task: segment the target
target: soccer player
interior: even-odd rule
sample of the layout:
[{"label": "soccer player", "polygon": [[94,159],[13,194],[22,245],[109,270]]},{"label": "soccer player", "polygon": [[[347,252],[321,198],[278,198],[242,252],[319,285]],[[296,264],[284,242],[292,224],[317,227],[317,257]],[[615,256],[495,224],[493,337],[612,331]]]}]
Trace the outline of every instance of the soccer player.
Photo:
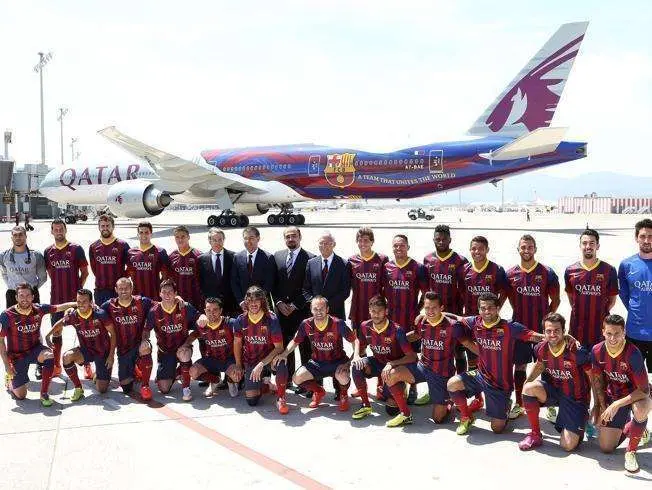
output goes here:
[{"label": "soccer player", "polygon": [[91,269],[95,277],[95,288],[94,293],[95,303],[99,306],[112,298],[116,298],[116,283],[119,278],[126,276],[126,265],[128,256],[129,246],[126,242],[114,236],[114,219],[110,216],[105,214],[98,217],[98,226],[101,237],[89,246],[89,260]]},{"label": "soccer player", "polygon": [[4,364],[8,391],[17,400],[25,399],[27,395],[28,371],[30,364],[39,363],[43,365],[40,395],[40,401],[43,407],[50,407],[53,403],[49,396],[48,391],[54,368],[54,360],[52,351],[41,343],[40,329],[42,320],[45,315],[63,311],[74,306],[74,302],[59,305],[37,304],[33,303],[34,296],[32,286],[26,283],[21,283],[15,287],[17,303],[0,314],[0,357]]},{"label": "soccer player", "polygon": [[[239,316],[234,327],[234,352],[237,369],[244,370],[245,388],[245,398],[249,406],[256,406],[262,394],[271,390],[271,363],[274,358],[283,351],[282,332],[276,315],[270,311],[265,291],[258,286],[251,286],[246,290],[244,308],[246,312]],[[287,367],[285,362],[279,362],[276,366],[276,381],[277,407],[280,413],[284,415],[289,412],[285,397],[285,391],[288,379]]]},{"label": "soccer player", "polygon": [[[115,287],[117,297],[104,302],[100,307],[108,316],[114,327],[116,338],[119,382],[125,394],[132,393],[135,377],[136,366],[141,356],[150,356],[150,368],[148,376],[151,372],[151,347],[149,343],[142,340],[144,326],[149,312],[153,303],[150,298],[133,295],[133,284],[131,278],[122,277],[117,280]],[[141,388],[141,398],[146,401],[152,398],[148,383],[142,383]]]},{"label": "soccer player", "polygon": [[[66,237],[67,229],[65,222],[61,219],[54,219],[51,224],[51,233],[55,240],[54,244],[46,248],[44,252],[45,264],[51,282],[50,291],[50,304],[57,304],[75,301],[78,290],[83,287],[89,274],[87,261],[83,248],[77,244],[68,242]],[[61,362],[62,338],[58,333],[53,336],[54,371],[53,377],[61,375]],[[93,379],[93,373],[89,363],[84,363],[84,379]],[[63,317],[63,312],[51,314],[52,327]]]},{"label": "soccer player", "polygon": [[[559,412],[555,421],[555,428],[560,434],[560,445],[566,452],[576,449],[583,437],[584,428],[587,421],[590,398],[590,391],[587,373],[591,368],[590,354],[586,349],[577,347],[576,343],[565,341],[565,318],[557,313],[548,313],[543,320],[543,331],[545,339],[534,348],[536,361],[523,388],[523,399],[531,431],[518,445],[521,450],[531,450],[543,444],[543,440],[539,425],[539,412],[541,406],[559,406]],[[541,380],[536,379],[542,374]]]},{"label": "soccer player", "polygon": [[54,336],[60,336],[64,326],[72,326],[76,330],[79,346],[65,352],[63,356],[63,366],[68,376],[75,388],[70,400],[75,403],[84,397],[84,391],[75,364],[79,365],[92,362],[95,364],[95,386],[99,393],[104,393],[108,390],[116,347],[116,334],[113,326],[107,314],[102,310],[94,307],[92,293],[89,289],[79,289],[76,296],[76,309],[71,312],[66,312],[65,316],[55,324],[45,337],[49,344]]},{"label": "soccer player", "polygon": [[348,389],[350,384],[349,367],[349,360],[343,349],[343,338],[352,344],[356,336],[344,321],[329,315],[328,301],[325,297],[317,295],[312,298],[310,305],[312,317],[302,321],[294,337],[283,352],[274,359],[274,366],[286,362],[289,354],[307,338],[311,343],[312,358],[302,365],[293,376],[293,382],[307,391],[313,393],[310,408],[317,408],[325,395],[325,390],[316,382],[330,376],[337,378],[340,395],[338,400],[340,412],[349,410]]},{"label": "soccer player", "polygon": [[[537,250],[535,238],[527,234],[520,238],[517,249],[520,256],[520,264],[514,266],[506,272],[507,280],[507,293],[513,312],[512,321],[520,323],[530,330],[541,332],[542,321],[545,315],[556,311],[560,303],[560,289],[558,277],[552,269],[536,261],[535,256]],[[534,359],[533,344],[517,341],[516,345],[514,375],[515,393],[515,403],[510,412],[509,419],[514,419],[525,413],[523,406],[522,392],[526,377],[526,366]],[[555,414],[554,409],[548,413],[548,418],[554,420]]]},{"label": "soccer player", "polygon": [[[391,370],[388,377],[388,384],[390,392],[394,395],[394,388],[398,383],[401,390],[403,382],[414,384],[424,382],[428,384],[428,400],[433,402],[432,418],[435,423],[442,423],[451,414],[452,404],[448,396],[447,385],[448,379],[455,374],[454,359],[457,345],[460,344],[477,353],[477,348],[473,342],[469,340],[464,329],[459,323],[454,323],[442,314],[444,306],[438,294],[433,291],[427,291],[424,296],[424,316],[407,336],[408,341],[421,341],[421,354],[418,362],[398,366]],[[386,423],[390,428],[412,422],[412,417],[408,409]]]},{"label": "soccer player", "polygon": [[[177,370],[177,364],[179,364],[182,383],[182,400],[187,401],[192,400],[190,385],[190,372],[192,351],[185,343],[190,331],[195,329],[197,325],[205,325],[206,317],[202,315],[190,304],[177,298],[176,285],[172,279],[164,279],[160,285],[160,294],[161,302],[153,304],[148,314],[142,338],[149,342],[150,332],[154,331],[157,342],[157,369],[156,382],[160,393],[165,394],[169,393],[176,378]],[[149,386],[149,373],[142,371],[143,386]]]},{"label": "soccer player", "polygon": [[[428,282],[427,290],[437,293],[445,310],[456,315],[462,315],[464,300],[464,283],[463,278],[464,266],[468,263],[467,259],[451,249],[451,234],[449,225],[439,225],[435,227],[433,239],[435,251],[425,256],[423,261]],[[463,348],[458,342],[456,349],[455,358],[456,371],[458,375],[467,370],[466,356]],[[416,405],[429,403],[424,399],[423,401],[417,400]]]},{"label": "soccer player", "polygon": [[[384,266],[388,261],[387,256],[373,251],[374,233],[370,227],[362,227],[356,232],[356,237],[359,253],[350,257],[347,262],[347,271],[349,275],[352,292],[349,318],[353,329],[357,333],[362,322],[369,319],[369,300],[375,296],[383,293],[383,276]],[[378,377],[377,398],[382,399],[382,378]],[[359,393],[355,392],[352,396],[357,397]]]},{"label": "soccer player", "polygon": [[[385,297],[378,295],[371,298],[369,305],[370,319],[363,322],[360,327],[360,333],[355,340],[352,364],[352,375],[353,381],[360,395],[362,406],[352,414],[353,419],[361,419],[371,414],[372,410],[367,391],[367,378],[382,376],[385,383],[385,395],[391,392],[387,384],[390,372],[396,367],[415,363],[417,359],[416,355],[407,339],[404,329],[388,318],[388,303]],[[399,425],[412,423],[402,386],[395,385],[390,394],[396,398],[387,401],[386,410],[391,416],[397,416],[400,410],[405,416],[398,419]],[[371,348],[372,356],[367,356],[365,351],[367,346]]]},{"label": "soccer player", "polygon": [[199,259],[201,252],[194,248],[190,247],[189,241],[190,237],[189,231],[186,226],[181,225],[174,228],[174,237],[178,249],[169,254],[169,271],[170,277],[177,285],[178,293],[183,299],[191,304],[198,310],[203,310],[204,304],[199,284]]},{"label": "soccer player", "polygon": [[627,340],[634,344],[641,352],[646,362],[648,372],[652,372],[652,220],[644,219],[635,224],[635,238],[639,248],[638,253],[624,260],[620,265],[618,271],[620,290],[619,295],[628,312],[626,328]]},{"label": "soccer player", "polygon": [[[412,329],[419,310],[420,293],[425,292],[426,286],[425,267],[408,256],[409,243],[406,235],[396,234],[393,239],[392,246],[395,259],[384,264],[383,285],[384,294],[387,299],[389,316],[395,323],[403,328],[404,332]],[[412,384],[409,390],[408,403],[413,404],[417,397],[416,385]],[[414,343],[413,350],[418,349],[418,343]]]},{"label": "soccer player", "polygon": [[168,272],[169,260],[166,250],[154,245],[151,241],[153,229],[150,222],[145,221],[139,223],[137,227],[139,242],[138,247],[133,247],[129,249],[127,263],[127,275],[132,278],[134,285],[134,294],[151,298],[152,299],[159,297],[159,286],[162,280],[166,279]]},{"label": "soccer player", "polygon": [[570,327],[570,333],[585,347],[590,350],[596,343],[600,342],[603,319],[607,316],[615,304],[618,293],[618,280],[615,268],[597,258],[597,252],[600,248],[598,231],[586,228],[580,236],[580,248],[583,259],[567,267],[564,277],[565,281],[565,289],[571,306]]},{"label": "soccer player", "polygon": [[636,456],[636,450],[642,438],[649,438],[646,429],[648,415],[652,408],[648,378],[642,355],[636,346],[628,341],[625,336],[625,321],[620,315],[609,315],[604,319],[602,333],[605,340],[595,345],[591,352],[592,370],[591,380],[596,406],[597,423],[602,426],[599,433],[599,442],[601,450],[606,453],[611,453],[625,438],[629,437],[628,445],[625,454],[625,469],[629,472],[637,472],[639,468]]},{"label": "soccer player", "polygon": [[514,382],[513,376],[514,353],[516,340],[535,342],[543,341],[543,335],[527,329],[519,323],[507,321],[499,317],[500,299],[496,294],[487,292],[479,295],[478,300],[479,315],[460,319],[462,324],[469,330],[478,347],[478,369],[452,377],[448,382],[447,387],[451,397],[460,413],[460,422],[456,432],[460,436],[468,433],[475,420],[470,407],[467,403],[467,394],[475,395],[484,392],[486,399],[486,413],[491,419],[491,428],[494,433],[503,432],[508,419]]},{"label": "soccer player", "polygon": [[190,369],[191,379],[208,381],[208,386],[204,394],[207,398],[217,395],[221,372],[225,375],[230,396],[235,397],[238,393],[238,384],[243,375],[243,370],[236,366],[233,350],[234,340],[233,328],[236,320],[222,315],[222,300],[218,298],[206,298],[205,303],[205,313],[208,323],[204,326],[191,333],[186,341],[186,345],[190,346],[194,340],[200,338],[204,340],[205,350],[201,358],[194,363]]}]

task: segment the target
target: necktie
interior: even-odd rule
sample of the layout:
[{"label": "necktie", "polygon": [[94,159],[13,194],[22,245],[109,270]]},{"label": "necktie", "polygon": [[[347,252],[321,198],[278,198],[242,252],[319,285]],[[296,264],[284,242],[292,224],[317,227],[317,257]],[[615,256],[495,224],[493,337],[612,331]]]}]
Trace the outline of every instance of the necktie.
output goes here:
[{"label": "necktie", "polygon": [[322,271],[322,282],[325,282],[328,272],[328,261],[326,260],[324,260],[324,265]]},{"label": "necktie", "polygon": [[249,254],[248,257],[248,265],[247,263],[248,273],[250,278],[252,277],[253,269],[252,254]]},{"label": "necktie", "polygon": [[215,273],[218,280],[221,279],[222,275],[222,268],[220,260],[221,254],[217,253],[215,257],[216,257],[214,268]]},{"label": "necktie", "polygon": [[289,251],[286,261],[286,268],[287,276],[290,276],[293,264],[293,256],[294,252],[293,251]]}]

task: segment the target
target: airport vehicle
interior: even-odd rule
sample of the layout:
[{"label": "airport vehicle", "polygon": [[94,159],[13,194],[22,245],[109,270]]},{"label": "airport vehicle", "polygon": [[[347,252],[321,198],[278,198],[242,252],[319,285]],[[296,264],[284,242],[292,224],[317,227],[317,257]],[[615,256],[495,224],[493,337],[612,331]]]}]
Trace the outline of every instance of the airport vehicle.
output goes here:
[{"label": "airport vehicle", "polygon": [[417,208],[419,209],[411,209],[407,214],[410,219],[414,221],[418,219],[424,219],[429,221],[433,219],[434,218],[434,214],[427,213],[426,211],[421,208]]},{"label": "airport vehicle", "polygon": [[277,208],[267,219],[270,224],[304,223],[305,217],[293,212],[293,203],[316,200],[413,198],[485,182],[497,183],[505,176],[539,169],[583,158],[587,156],[587,143],[564,141],[566,128],[549,127],[587,27],[587,21],[562,25],[497,98],[480,116],[467,133],[475,139],[421,145],[386,153],[375,153],[353,149],[310,144],[206,150],[193,158],[185,158],[154,148],[111,127],[100,130],[99,134],[129,153],[135,160],[116,165],[90,164],[58,168],[49,172],[40,185],[40,193],[59,203],[107,206],[114,215],[136,218],[158,215],[173,202],[217,205],[223,213],[208,217],[208,225],[245,226],[249,216],[265,214]]}]

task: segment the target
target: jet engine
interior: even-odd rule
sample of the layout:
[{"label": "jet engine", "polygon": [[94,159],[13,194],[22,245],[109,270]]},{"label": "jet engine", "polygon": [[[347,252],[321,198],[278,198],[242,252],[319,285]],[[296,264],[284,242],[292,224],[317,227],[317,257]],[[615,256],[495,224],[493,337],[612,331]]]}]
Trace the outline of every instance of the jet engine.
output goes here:
[{"label": "jet engine", "polygon": [[159,215],[173,200],[169,194],[163,191],[156,189],[152,183],[145,180],[138,179],[123,181],[115,184],[109,189],[107,197],[107,204],[111,212],[116,215],[131,218],[144,218]]}]

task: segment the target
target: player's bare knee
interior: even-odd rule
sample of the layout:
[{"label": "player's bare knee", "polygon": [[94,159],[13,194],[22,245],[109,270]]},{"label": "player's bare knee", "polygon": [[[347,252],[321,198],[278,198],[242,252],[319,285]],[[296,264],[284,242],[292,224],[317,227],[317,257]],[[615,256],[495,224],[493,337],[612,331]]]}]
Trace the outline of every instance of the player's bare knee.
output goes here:
[{"label": "player's bare knee", "polygon": [[48,349],[49,350],[45,350],[41,351],[40,356],[39,354],[38,360],[41,364],[48,360],[53,359],[54,359],[54,356],[52,351]]},{"label": "player's bare knee", "polygon": [[189,370],[189,374],[192,379],[196,379],[202,374],[198,365],[197,364],[193,364],[190,368]]},{"label": "player's bare knee", "polygon": [[63,354],[62,359],[63,363],[68,365],[74,362],[75,356],[75,352],[71,350],[67,351]]},{"label": "player's bare knee", "polygon": [[17,388],[13,390],[13,394],[16,400],[24,400],[27,396],[27,390],[26,386],[22,386]]},{"label": "player's bare knee", "polygon": [[647,418],[650,411],[650,403],[648,402],[649,398],[645,398],[636,402],[632,404],[632,414],[635,420],[639,422],[643,422]]},{"label": "player's bare knee", "polygon": [[506,425],[506,421],[499,420],[493,420],[491,423],[491,428],[493,432],[497,434],[502,433],[505,429]]},{"label": "player's bare knee", "polygon": [[350,383],[350,377],[348,372],[346,371],[339,371],[335,373],[335,377],[338,382],[343,385]]},{"label": "player's bare knee", "polygon": [[139,354],[140,356],[144,356],[150,354],[151,354],[152,351],[150,343],[146,341],[142,341],[139,347]]},{"label": "player's bare knee", "polygon": [[458,376],[454,376],[448,380],[447,385],[447,390],[452,392],[456,391],[460,391],[463,390],[464,386],[462,380],[462,378]]},{"label": "player's bare knee", "polygon": [[109,383],[106,381],[102,381],[98,380],[96,383],[96,388],[99,393],[105,393],[108,391]]},{"label": "player's bare knee", "polygon": [[171,390],[172,385],[172,381],[170,380],[164,380],[166,381],[161,381],[157,382],[157,386],[160,393],[163,394],[168,394]]}]

